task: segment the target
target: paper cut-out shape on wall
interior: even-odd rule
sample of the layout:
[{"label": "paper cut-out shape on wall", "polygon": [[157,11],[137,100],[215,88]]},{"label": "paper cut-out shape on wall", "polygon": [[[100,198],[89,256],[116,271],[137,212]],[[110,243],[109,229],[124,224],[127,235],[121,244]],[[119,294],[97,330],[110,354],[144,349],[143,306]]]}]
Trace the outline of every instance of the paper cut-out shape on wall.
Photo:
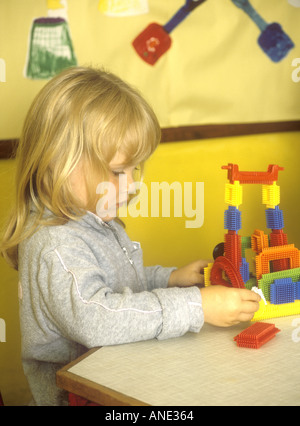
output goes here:
[{"label": "paper cut-out shape on wall", "polygon": [[67,0],[47,0],[47,8],[48,10],[47,15],[48,17],[61,18],[65,19],[68,23],[68,15],[67,11],[68,7]]},{"label": "paper cut-out shape on wall", "polygon": [[256,24],[261,31],[261,33],[257,41],[259,45],[266,55],[274,62],[278,62],[282,60],[294,46],[293,41],[289,37],[282,29],[279,23],[274,23],[268,24],[257,12],[252,6],[248,0],[231,0],[235,5],[243,10]]},{"label": "paper cut-out shape on wall", "polygon": [[148,0],[99,0],[98,6],[98,10],[108,16],[114,17],[131,16],[137,15],[144,14],[149,12]]},{"label": "paper cut-out shape on wall", "polygon": [[170,48],[172,41],[169,35],[174,28],[178,25],[198,6],[207,0],[186,0],[185,5],[181,7],[173,17],[163,26],[156,23],[152,23],[146,27],[146,29],[139,34],[134,40],[132,44],[139,56],[146,62],[151,65],[154,65],[161,56]]},{"label": "paper cut-out shape on wall", "polygon": [[288,0],[288,3],[293,6],[296,7],[300,7],[300,0]]},{"label": "paper cut-out shape on wall", "polygon": [[57,9],[61,9],[65,7],[62,3],[61,0],[47,0],[47,8],[49,9],[53,9],[53,10]]},{"label": "paper cut-out shape on wall", "polygon": [[61,18],[46,17],[44,18],[38,18],[33,21],[31,32],[29,53],[25,74],[26,72],[26,77],[33,79],[47,79],[51,78],[62,70],[68,67],[77,65],[77,61],[73,49],[71,38],[70,38],[68,25],[65,19]]}]

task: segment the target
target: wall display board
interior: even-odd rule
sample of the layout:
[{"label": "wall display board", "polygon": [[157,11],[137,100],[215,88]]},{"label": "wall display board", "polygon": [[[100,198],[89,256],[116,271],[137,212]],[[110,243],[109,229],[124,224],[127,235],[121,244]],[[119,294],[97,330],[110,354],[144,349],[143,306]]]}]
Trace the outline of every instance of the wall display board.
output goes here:
[{"label": "wall display board", "polygon": [[[163,140],[180,140],[264,131],[298,130],[300,117],[300,6],[297,0],[87,0],[28,0],[25,2],[0,0],[0,134],[1,146],[9,140],[18,139],[26,112],[34,96],[49,79],[63,68],[75,65],[87,65],[109,69],[139,89],[154,108],[163,129]],[[268,123],[266,130],[260,126],[264,123]],[[0,147],[0,156],[5,148]]]}]

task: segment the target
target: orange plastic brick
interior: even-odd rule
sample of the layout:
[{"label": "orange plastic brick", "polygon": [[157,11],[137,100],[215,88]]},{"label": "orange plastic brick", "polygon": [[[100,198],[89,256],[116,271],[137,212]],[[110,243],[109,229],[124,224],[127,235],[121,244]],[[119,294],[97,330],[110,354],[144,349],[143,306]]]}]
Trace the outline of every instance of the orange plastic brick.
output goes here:
[{"label": "orange plastic brick", "polygon": [[258,230],[256,229],[252,235],[251,238],[251,246],[252,250],[256,252],[257,254],[261,253],[263,249],[267,248],[269,245],[268,239],[268,235],[263,232],[264,231]]},{"label": "orange plastic brick", "polygon": [[257,280],[261,279],[262,275],[270,273],[270,261],[285,259],[289,259],[289,268],[287,269],[292,269],[300,267],[300,251],[296,248],[295,248],[294,244],[289,244],[289,245],[274,247],[265,248],[260,254],[256,256],[256,276]]},{"label": "orange plastic brick", "polygon": [[259,348],[273,338],[280,330],[276,328],[274,324],[265,323],[261,322],[256,322],[236,336],[235,336],[233,340],[237,342],[237,346],[250,348],[257,349]]}]

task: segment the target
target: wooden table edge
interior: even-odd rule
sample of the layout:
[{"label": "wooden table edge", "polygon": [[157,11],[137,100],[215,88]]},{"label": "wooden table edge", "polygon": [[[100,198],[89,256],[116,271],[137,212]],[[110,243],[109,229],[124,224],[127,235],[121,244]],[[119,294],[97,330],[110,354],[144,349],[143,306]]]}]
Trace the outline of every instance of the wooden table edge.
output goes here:
[{"label": "wooden table edge", "polygon": [[89,380],[68,371],[72,367],[101,348],[97,347],[90,350],[57,371],[56,376],[56,383],[58,387],[82,397],[88,400],[104,406],[149,406],[149,404],[121,393]]}]

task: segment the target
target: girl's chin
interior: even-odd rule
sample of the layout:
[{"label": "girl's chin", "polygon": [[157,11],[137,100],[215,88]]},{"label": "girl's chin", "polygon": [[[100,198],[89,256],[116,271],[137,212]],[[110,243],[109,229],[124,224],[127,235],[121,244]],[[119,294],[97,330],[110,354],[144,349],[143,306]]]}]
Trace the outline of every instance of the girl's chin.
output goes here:
[{"label": "girl's chin", "polygon": [[120,201],[122,202],[116,204],[115,208],[105,209],[100,209],[100,211],[97,211],[97,214],[103,221],[108,222],[115,219],[117,217],[117,213],[120,208],[126,205],[127,205],[127,199],[123,201]]}]

